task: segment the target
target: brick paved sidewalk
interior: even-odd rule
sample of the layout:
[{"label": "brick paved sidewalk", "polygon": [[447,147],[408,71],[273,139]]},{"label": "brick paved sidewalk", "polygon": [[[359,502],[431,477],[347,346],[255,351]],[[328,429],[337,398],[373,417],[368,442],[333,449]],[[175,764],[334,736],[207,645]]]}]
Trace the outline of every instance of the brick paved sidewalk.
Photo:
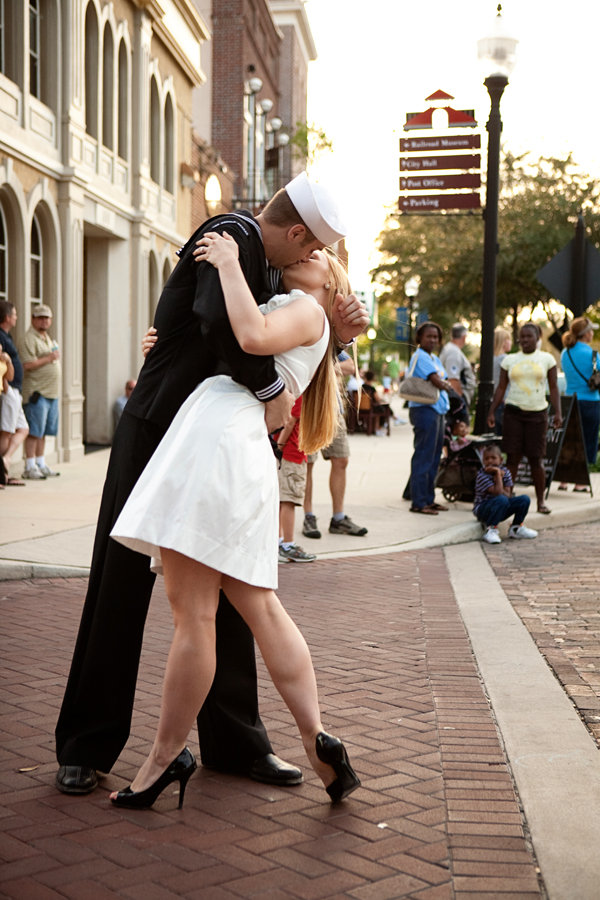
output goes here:
[{"label": "brick paved sidewalk", "polygon": [[111,809],[107,791],[127,784],[147,750],[155,723],[163,664],[170,635],[169,616],[161,591],[156,592],[147,628],[132,735],[115,769],[92,796],[73,798],[56,793],[53,730],[61,700],[85,588],[83,580],[5,583],[0,586],[5,675],[2,696],[3,751],[0,760],[0,814],[2,821],[0,896],[19,900],[61,898],[100,900],[116,896],[152,900],[181,897],[221,900],[239,897],[378,900],[403,897],[425,900],[543,897],[512,779],[449,583],[442,549],[384,556],[322,561],[314,565],[281,567],[281,597],[307,637],[317,670],[325,726],[344,738],[364,786],[342,805],[331,808],[315,777],[306,769],[295,727],[261,666],[261,710],[277,753],[305,768],[306,784],[282,790],[201,769],[189,784],[184,809],[177,812],[173,795],[163,796],[152,811],[138,812]]},{"label": "brick paved sidewalk", "polygon": [[600,560],[598,523],[545,531],[543,541],[504,542],[501,547],[486,547],[486,555],[504,591],[599,745],[600,741]]}]

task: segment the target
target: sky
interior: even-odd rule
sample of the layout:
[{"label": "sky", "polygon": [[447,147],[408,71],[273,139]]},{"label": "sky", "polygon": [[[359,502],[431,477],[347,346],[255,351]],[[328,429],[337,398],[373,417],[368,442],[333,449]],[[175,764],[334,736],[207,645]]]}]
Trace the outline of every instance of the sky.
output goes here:
[{"label": "sky", "polygon": [[[456,98],[448,104],[457,109],[474,109],[482,136],[482,172],[486,165],[485,151],[490,100],[483,82],[485,75],[477,58],[477,40],[490,31],[498,4],[489,0],[307,0],[305,6],[319,57],[309,65],[308,122],[324,130],[333,145],[333,152],[320,155],[310,174],[329,187],[340,200],[348,228],[349,273],[354,290],[370,289],[369,271],[377,262],[376,243],[388,210],[397,205],[399,190],[399,137],[427,136],[427,132],[403,132],[406,113],[427,109],[425,98],[439,88]],[[598,110],[598,37],[600,33],[600,0],[506,0],[502,5],[505,28],[518,40],[517,61],[501,101],[502,145],[515,154],[530,150],[534,156],[565,156],[570,150],[579,167],[600,178],[600,132]]]}]

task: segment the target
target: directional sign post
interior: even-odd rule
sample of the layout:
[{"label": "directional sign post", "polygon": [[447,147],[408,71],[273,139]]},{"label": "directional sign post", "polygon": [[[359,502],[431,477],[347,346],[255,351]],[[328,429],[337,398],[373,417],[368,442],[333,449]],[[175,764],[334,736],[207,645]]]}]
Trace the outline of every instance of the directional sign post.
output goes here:
[{"label": "directional sign post", "polygon": [[[481,206],[479,197],[481,157],[480,153],[461,153],[460,151],[480,150],[481,144],[480,133],[430,134],[421,136],[401,138],[399,142],[401,176],[399,180],[400,197],[398,207],[402,214],[426,214],[443,213],[453,210],[477,210]],[[449,106],[443,106],[448,118],[448,130],[455,128],[472,128],[477,125],[473,110],[457,110]],[[407,113],[404,131],[431,129],[436,108],[432,105],[422,113]],[[427,98],[427,102],[453,100],[452,96],[439,89]]]}]

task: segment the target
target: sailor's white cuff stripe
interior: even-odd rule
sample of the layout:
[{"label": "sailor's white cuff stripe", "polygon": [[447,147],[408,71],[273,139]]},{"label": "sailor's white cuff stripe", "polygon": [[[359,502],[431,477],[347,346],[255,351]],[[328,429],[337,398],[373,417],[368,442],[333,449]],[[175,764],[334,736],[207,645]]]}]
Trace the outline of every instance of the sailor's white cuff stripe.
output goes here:
[{"label": "sailor's white cuff stripe", "polygon": [[262,402],[266,402],[278,395],[284,390],[285,386],[283,380],[279,377],[275,382],[266,388],[256,392],[256,397]]}]

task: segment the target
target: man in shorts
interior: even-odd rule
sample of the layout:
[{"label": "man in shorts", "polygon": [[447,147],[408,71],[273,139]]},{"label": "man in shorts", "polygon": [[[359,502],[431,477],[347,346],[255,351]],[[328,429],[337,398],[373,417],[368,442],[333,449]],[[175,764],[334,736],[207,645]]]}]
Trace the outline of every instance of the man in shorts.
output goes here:
[{"label": "man in shorts", "polygon": [[[344,512],[344,501],[346,485],[346,471],[349,460],[349,445],[344,414],[340,412],[338,430],[332,443],[321,451],[323,458],[331,462],[331,468],[329,484],[332,501],[332,516],[329,527],[329,533],[359,536],[367,535],[367,527],[362,527],[353,522]],[[321,534],[313,510],[312,500],[313,466],[319,454],[312,454],[308,456],[305,494],[304,499],[304,512],[303,535],[310,538],[320,538]],[[351,375],[355,373],[354,362],[346,352],[342,351],[338,356],[339,365],[342,375]]]},{"label": "man in shorts", "polygon": [[23,396],[25,400],[24,411],[29,427],[29,435],[25,440],[26,467],[22,477],[32,480],[40,480],[60,474],[50,469],[45,460],[45,441],[47,436],[56,436],[58,429],[58,401],[61,374],[60,353],[57,342],[51,338],[48,332],[52,324],[52,309],[44,304],[39,304],[32,310],[32,324],[19,345],[19,351],[24,370]]}]

